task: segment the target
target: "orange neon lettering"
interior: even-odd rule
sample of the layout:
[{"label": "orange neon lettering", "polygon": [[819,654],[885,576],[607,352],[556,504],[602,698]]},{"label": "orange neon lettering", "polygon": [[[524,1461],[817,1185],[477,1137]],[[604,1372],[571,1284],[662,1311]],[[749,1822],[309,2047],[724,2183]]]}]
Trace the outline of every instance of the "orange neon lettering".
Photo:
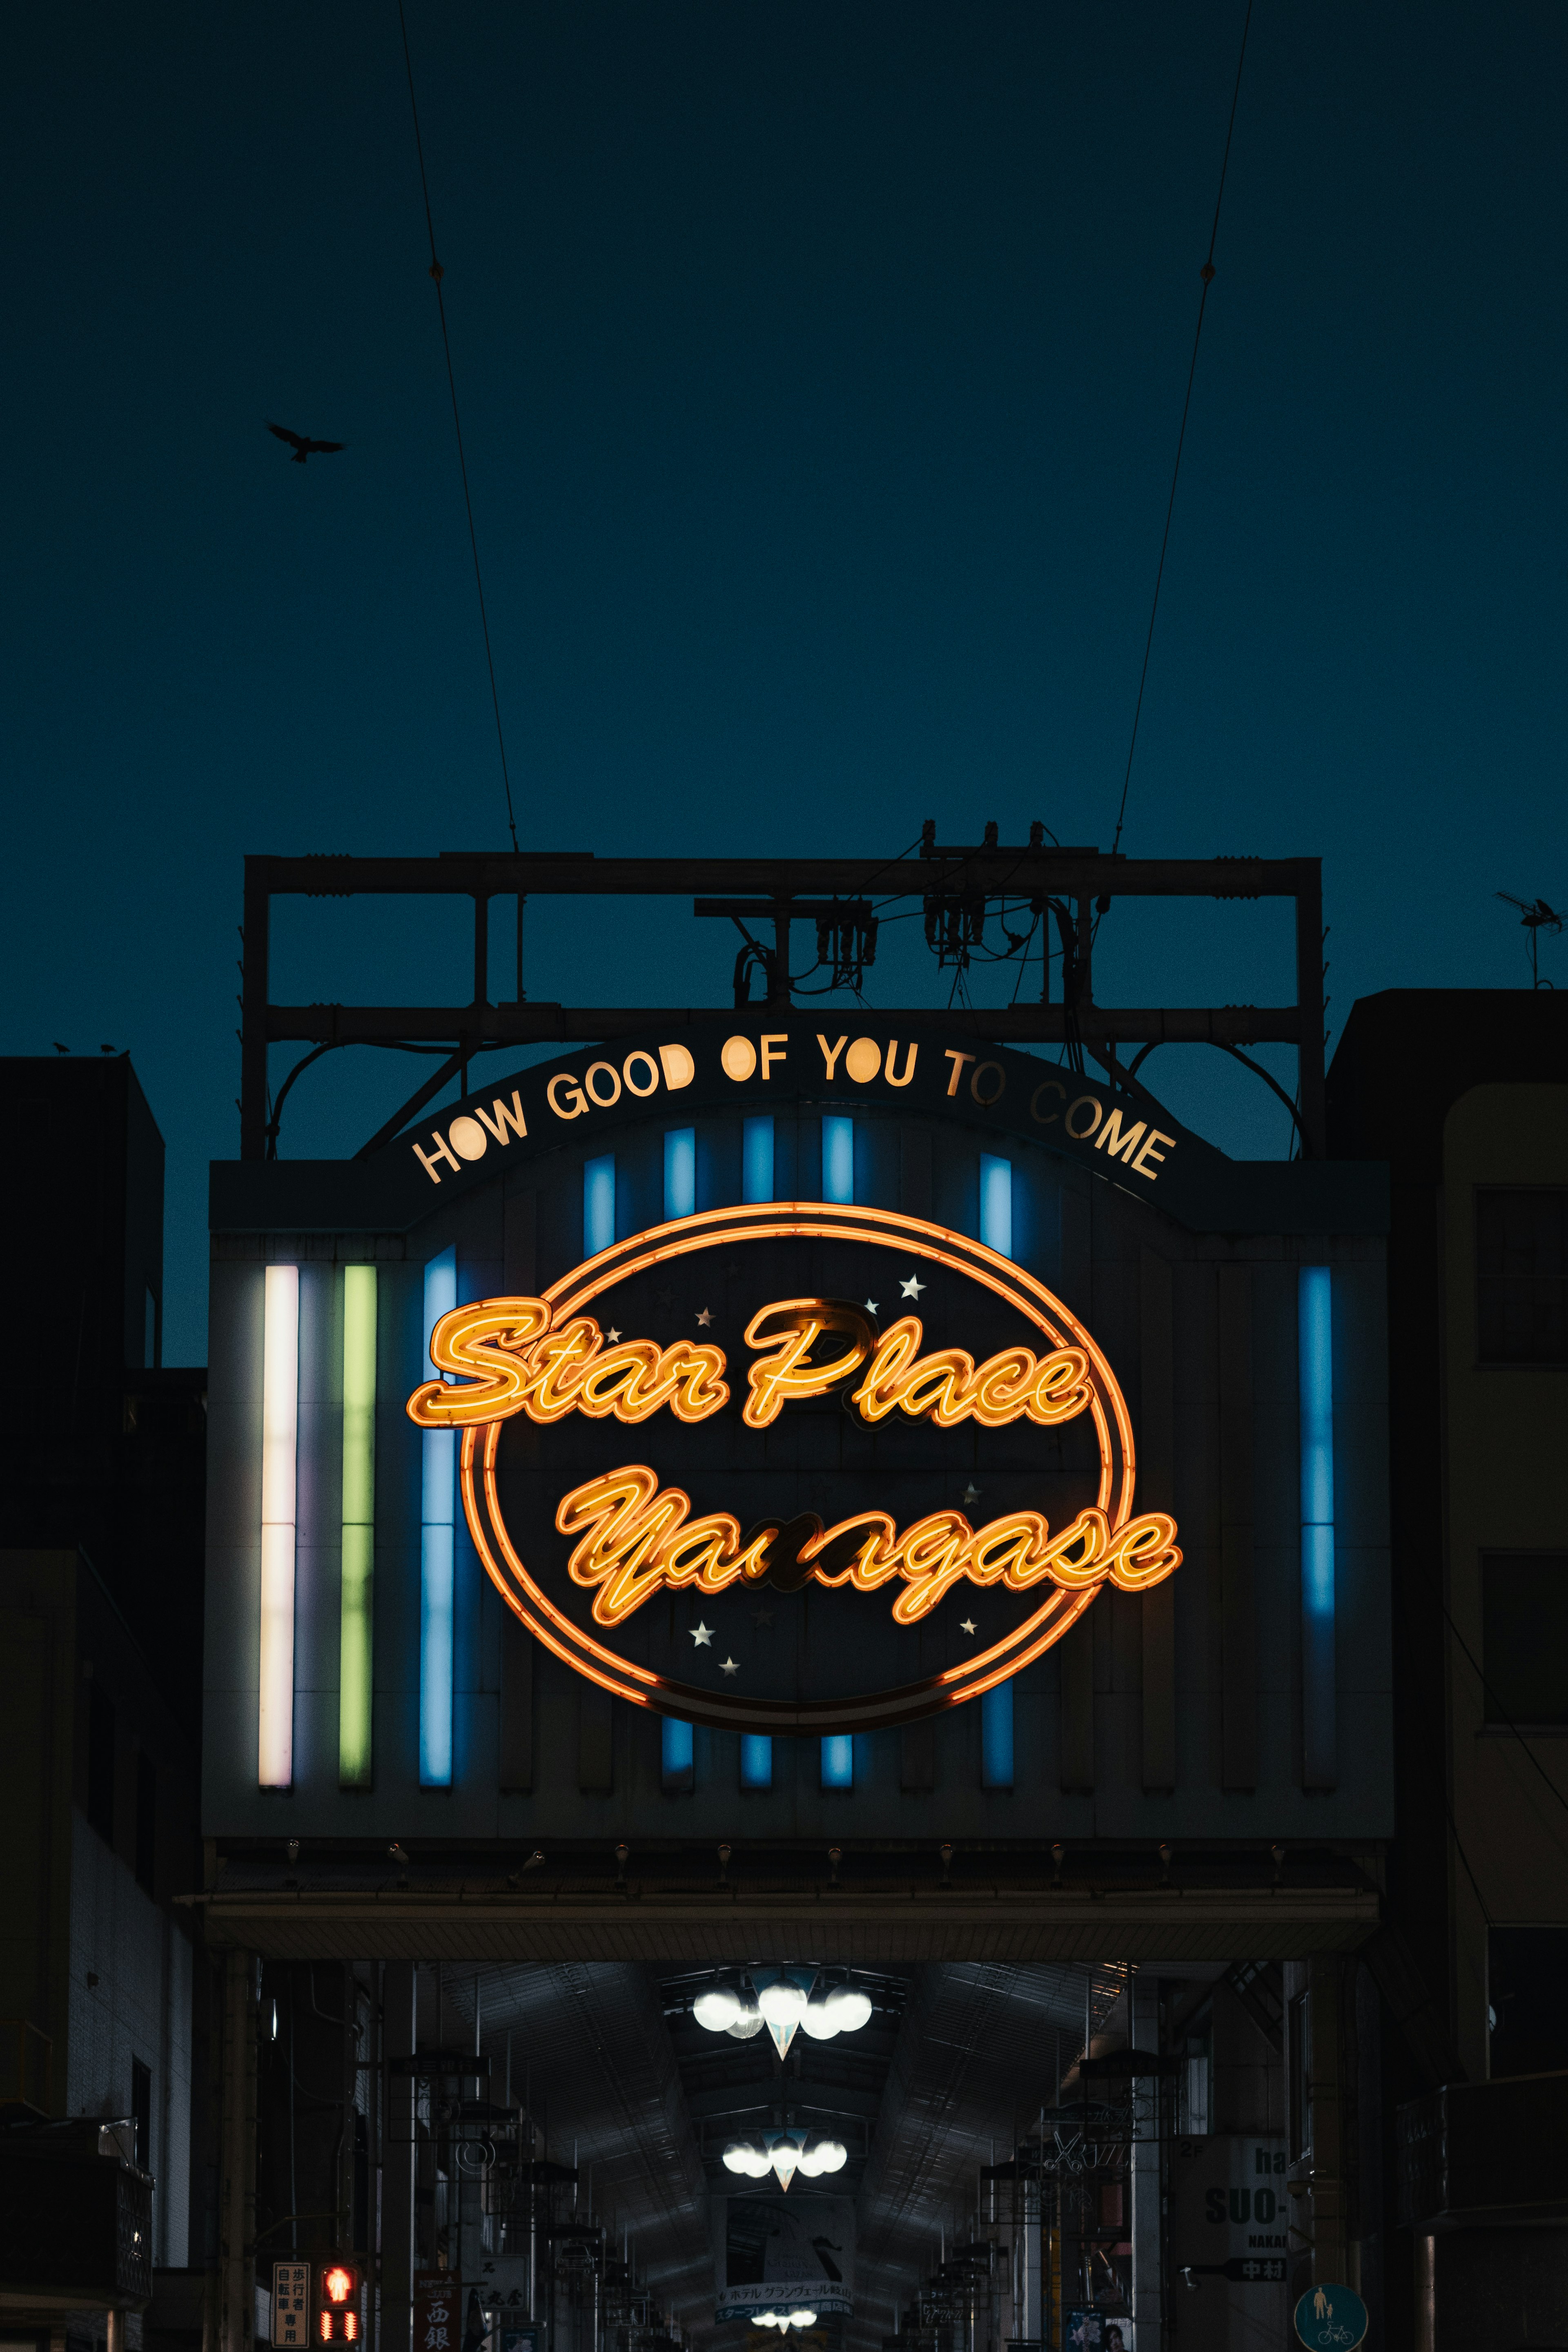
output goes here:
[{"label": "orange neon lettering", "polygon": [[[899,1625],[918,1624],[961,1580],[1021,1592],[1047,1580],[1070,1594],[1087,1593],[1108,1580],[1131,1591],[1143,1591],[1173,1572],[1182,1559],[1169,1515],[1152,1513],[1130,1521],[1113,1536],[1103,1511],[1090,1506],[1054,1537],[1044,1516],[1026,1508],[973,1528],[961,1510],[933,1511],[899,1535],[894,1521],[883,1512],[864,1512],[811,1537],[798,1551],[802,1580],[870,1592],[897,1576],[905,1584],[890,1612]],[[628,1464],[582,1484],[563,1498],[556,1514],[557,1529],[578,1539],[567,1565],[573,1581],[595,1592],[591,1613],[603,1626],[617,1625],[660,1590],[692,1586],[713,1594],[742,1579],[759,1581],[767,1576],[778,1522],[768,1522],[743,1545],[738,1519],[724,1512],[691,1518],[689,1496],[680,1488],[660,1489],[655,1470]]]},{"label": "orange neon lettering", "polygon": [[548,1330],[552,1310],[544,1300],[530,1297],[492,1299],[450,1311],[437,1320],[430,1340],[430,1360],[441,1370],[461,1377],[468,1385],[455,1388],[439,1380],[421,1384],[409,1398],[405,1410],[416,1425],[435,1428],[466,1427],[502,1418],[519,1410],[526,1381],[525,1350]]},{"label": "orange neon lettering", "polygon": [[627,1340],[605,1349],[599,1325],[592,1317],[575,1316],[552,1329],[550,1303],[536,1299],[495,1299],[454,1310],[438,1322],[431,1340],[432,1361],[464,1379],[462,1387],[434,1381],[421,1385],[408,1400],[407,1415],[421,1427],[465,1427],[504,1419],[521,1412],[546,1426],[579,1409],[591,1418],[639,1423],[668,1403],[676,1418],[690,1423],[710,1416],[728,1402],[724,1351],[716,1345],[681,1340],[666,1349],[650,1340]]},{"label": "orange neon lettering", "polygon": [[922,1326],[919,1317],[902,1317],[885,1330],[853,1400],[863,1418],[875,1423],[898,1408],[913,1418],[928,1417],[939,1427],[952,1427],[970,1416],[985,1427],[999,1428],[1025,1414],[1042,1425],[1057,1425],[1087,1410],[1093,1399],[1087,1354],[1081,1349],[1059,1349],[1040,1359],[1023,1347],[1002,1350],[977,1367],[966,1351],[952,1348],[921,1358]]},{"label": "orange neon lettering", "polygon": [[1152,1512],[1129,1520],[1111,1538],[1107,1555],[1109,1580],[1126,1591],[1143,1591],[1168,1577],[1182,1564],[1183,1553],[1175,1542],[1176,1522],[1169,1514]]},{"label": "orange neon lettering", "polygon": [[[843,1301],[803,1298],[774,1302],[754,1314],[744,1333],[747,1346],[772,1349],[752,1365],[748,1375],[748,1395],[742,1417],[748,1426],[760,1429],[773,1422],[784,1402],[823,1394],[853,1373],[872,1351],[873,1329],[865,1313]],[[848,1333],[853,1344],[847,1352],[823,1364],[810,1361],[810,1350],[816,1340],[827,1331]],[[772,1331],[764,1328],[772,1321],[778,1327]]]}]

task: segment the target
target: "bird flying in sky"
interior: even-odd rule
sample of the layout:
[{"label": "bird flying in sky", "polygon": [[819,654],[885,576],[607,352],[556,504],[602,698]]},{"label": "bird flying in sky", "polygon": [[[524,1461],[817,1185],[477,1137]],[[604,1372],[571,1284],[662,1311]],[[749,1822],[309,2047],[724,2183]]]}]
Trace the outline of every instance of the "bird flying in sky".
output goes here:
[{"label": "bird flying in sky", "polygon": [[280,440],[291,446],[294,454],[291,461],[304,466],[309,456],[314,454],[334,454],[342,450],[346,445],[301,436],[268,421],[268,430]]}]

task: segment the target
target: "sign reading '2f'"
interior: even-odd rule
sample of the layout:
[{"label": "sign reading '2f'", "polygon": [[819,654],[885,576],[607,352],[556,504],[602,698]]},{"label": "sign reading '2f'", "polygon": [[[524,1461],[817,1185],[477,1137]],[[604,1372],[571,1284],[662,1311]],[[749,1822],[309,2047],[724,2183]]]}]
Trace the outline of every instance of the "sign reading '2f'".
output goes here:
[{"label": "sign reading '2f'", "polygon": [[810,1734],[891,1726],[959,1704],[1017,1674],[1063,1635],[1107,1584],[1134,1594],[1170,1576],[1182,1560],[1169,1514],[1134,1508],[1135,1458],[1128,1411],[1110,1364],[1091,1336],[1040,1282],[984,1245],[918,1218],[865,1207],[783,1202],[696,1214],[617,1242],[535,1297],[484,1299],[445,1315],[430,1340],[437,1379],[416,1388],[406,1409],[417,1425],[458,1432],[464,1513],[486,1571],[535,1638],[577,1671],[633,1704],[725,1729]]}]

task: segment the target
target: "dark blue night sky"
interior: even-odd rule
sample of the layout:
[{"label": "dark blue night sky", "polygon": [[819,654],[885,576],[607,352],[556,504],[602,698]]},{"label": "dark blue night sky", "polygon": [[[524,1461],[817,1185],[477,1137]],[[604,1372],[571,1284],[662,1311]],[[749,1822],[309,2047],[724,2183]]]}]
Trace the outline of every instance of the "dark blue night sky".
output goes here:
[{"label": "dark blue night sky", "polygon": [[[1110,845],[1240,34],[1242,7],[845,5],[409,4],[409,21],[522,841],[630,853],[898,853],[932,815],[943,840],[1021,839],[1037,816],[1066,841]],[[5,1052],[129,1046],[171,1149],[165,1358],[205,1357],[205,1164],[237,1150],[236,930],[247,849],[416,852],[505,844],[504,816],[394,1],[240,9],[64,4],[15,21],[3,95],[7,267]],[[1257,2],[1124,846],[1136,855],[1322,854],[1334,1027],[1357,994],[1394,985],[1525,985],[1524,936],[1493,891],[1563,893],[1565,14],[1556,5],[1323,7]],[[529,990],[571,1002],[725,1002],[733,938],[678,909],[570,902],[530,915]],[[1269,1001],[1289,992],[1285,912],[1127,906],[1106,920],[1096,986],[1107,1002]],[[465,987],[459,920],[386,903],[279,915],[275,992],[293,998],[447,1000]],[[1267,1091],[1218,1057],[1165,1053],[1147,1073],[1177,1112],[1240,1154],[1282,1154],[1289,1123]],[[413,1083],[401,1056],[335,1056],[295,1089],[286,1152],[352,1150]],[[872,999],[941,1004],[947,992],[908,926],[887,933]],[[268,416],[350,446],[297,467],[264,428]],[[1010,993],[1007,968],[975,976],[976,1003]],[[1568,942],[1548,941],[1542,969],[1568,983]]]}]

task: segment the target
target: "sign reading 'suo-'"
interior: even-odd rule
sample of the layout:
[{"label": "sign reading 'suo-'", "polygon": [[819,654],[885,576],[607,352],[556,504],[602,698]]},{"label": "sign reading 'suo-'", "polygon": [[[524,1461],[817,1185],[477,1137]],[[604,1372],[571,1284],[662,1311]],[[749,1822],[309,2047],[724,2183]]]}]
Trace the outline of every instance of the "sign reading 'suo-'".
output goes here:
[{"label": "sign reading 'suo-'", "polygon": [[534,1297],[490,1298],[458,1307],[437,1323],[430,1352],[437,1371],[407,1402],[416,1425],[457,1432],[467,1525],[489,1575],[531,1634],[577,1672],[629,1703],[712,1727],[767,1734],[837,1733],[896,1725],[966,1701],[1022,1670],[1064,1634],[1108,1583],[1136,1594],[1172,1574],[1182,1559],[1169,1514],[1137,1510],[1131,1423],[1112,1368],[1089,1330],[1035,1277],[984,1245],[925,1220],[870,1207],[785,1202],[700,1213],[618,1241]]}]

